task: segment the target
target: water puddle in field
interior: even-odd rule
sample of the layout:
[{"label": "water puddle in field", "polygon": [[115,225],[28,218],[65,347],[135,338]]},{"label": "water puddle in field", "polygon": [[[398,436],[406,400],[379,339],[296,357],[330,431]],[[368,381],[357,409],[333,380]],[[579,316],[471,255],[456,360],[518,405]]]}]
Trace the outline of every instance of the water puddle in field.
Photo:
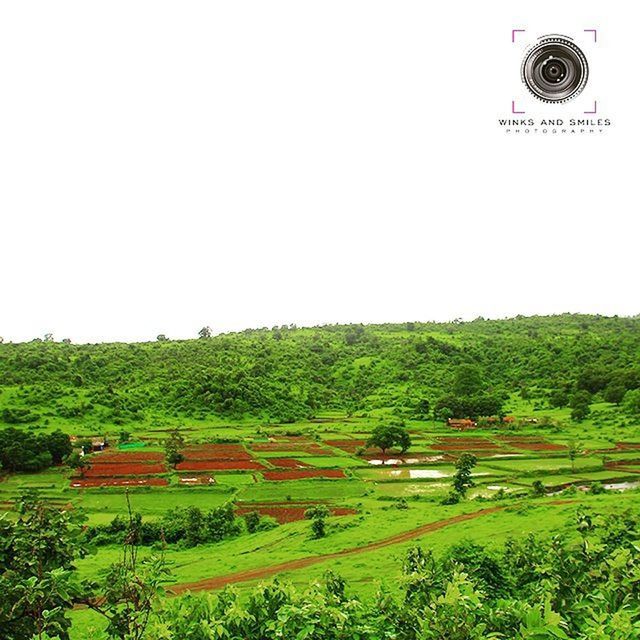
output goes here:
[{"label": "water puddle in field", "polygon": [[395,478],[424,479],[438,479],[450,477],[452,474],[441,471],[430,469],[392,469],[394,470],[389,470],[388,475]]},{"label": "water puddle in field", "polygon": [[[638,489],[640,488],[640,481],[628,481],[626,482],[606,483],[602,484],[604,489],[610,491],[624,491]],[[586,492],[590,490],[590,485],[577,485],[576,488],[580,491]],[[563,488],[558,490],[548,493],[549,496],[561,495],[566,488]]]},{"label": "water puddle in field", "polygon": [[603,484],[604,488],[608,490],[614,490],[623,491],[628,490],[635,489],[640,487],[640,481],[634,481],[630,482],[624,482]]},{"label": "water puddle in field", "polygon": [[385,460],[381,459],[373,459],[367,460],[369,464],[377,466],[383,465],[396,466],[402,464],[420,464],[438,462],[444,459],[444,455],[436,455],[434,456],[429,456],[417,458],[397,458],[399,459],[390,458]]},{"label": "water puddle in field", "polygon": [[418,469],[415,470],[409,470],[409,477],[412,479],[426,478],[429,479],[437,479],[451,476],[450,474],[440,471],[436,470]]},{"label": "water puddle in field", "polygon": [[524,454],[518,453],[508,453],[504,454],[494,454],[488,457],[493,458],[510,458],[519,457],[523,455]]}]

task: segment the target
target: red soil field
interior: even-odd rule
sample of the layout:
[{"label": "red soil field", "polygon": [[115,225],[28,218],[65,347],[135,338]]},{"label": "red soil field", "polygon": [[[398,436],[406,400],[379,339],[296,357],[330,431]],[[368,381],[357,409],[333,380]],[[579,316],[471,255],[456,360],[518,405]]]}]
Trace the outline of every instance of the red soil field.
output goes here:
[{"label": "red soil field", "polygon": [[142,451],[138,452],[129,452],[108,451],[96,454],[91,458],[95,464],[110,463],[134,463],[157,462],[163,462],[165,457],[163,453],[159,452],[146,452]]},{"label": "red soil field", "polygon": [[294,469],[310,467],[311,466],[299,460],[291,458],[270,458],[269,461],[272,464],[277,467],[284,468]]},{"label": "red soil field", "polygon": [[[324,442],[330,446],[344,451],[351,454],[355,453],[359,449],[365,447],[366,443],[366,440],[328,440]],[[371,451],[373,449],[368,449]]]},{"label": "red soil field", "polygon": [[84,472],[84,476],[89,478],[100,477],[114,477],[123,476],[150,475],[164,473],[167,471],[164,464],[154,463],[144,464],[146,463],[107,463],[103,464],[92,462],[92,466]]},{"label": "red soil field", "polygon": [[[292,503],[288,502],[282,503],[251,503],[244,505],[237,505],[235,510],[237,515],[241,516],[254,511],[258,512],[262,516],[269,516],[275,518],[278,523],[282,524],[301,520],[305,519],[305,511],[316,503],[309,501],[310,502]],[[358,512],[353,509],[342,507],[329,508],[332,516],[338,516],[353,515]]]},{"label": "red soil field", "polygon": [[282,443],[274,442],[272,443],[261,443],[252,446],[252,450],[258,452],[286,452],[297,451],[307,453],[314,455],[333,455],[333,452],[315,443],[304,444],[296,443]]},{"label": "red soil field", "polygon": [[252,456],[246,451],[242,445],[234,444],[205,444],[201,445],[195,445],[187,447],[181,451],[186,460],[250,460]]},{"label": "red soil field", "polygon": [[316,444],[308,440],[308,442],[270,442],[256,443],[250,446],[253,451],[280,451],[303,450]]},{"label": "red soil field", "polygon": [[275,481],[311,478],[329,478],[333,479],[346,477],[343,470],[337,469],[307,469],[305,470],[293,470],[271,471],[266,471],[262,474],[266,480]]},{"label": "red soil field", "polygon": [[73,479],[70,486],[74,488],[110,486],[166,486],[169,482],[164,478],[151,477],[147,478],[105,478],[101,479],[97,478],[89,479]]},{"label": "red soil field", "polygon": [[511,447],[529,451],[554,451],[565,450],[566,446],[551,443],[541,438],[534,436],[499,436],[499,438]]},{"label": "red soil field", "polygon": [[497,450],[501,450],[501,447],[483,438],[441,438],[430,447],[435,450],[459,451],[487,449]]},{"label": "red soil field", "polygon": [[261,464],[254,460],[250,460],[239,459],[235,460],[225,459],[227,460],[220,459],[216,460],[186,460],[178,464],[175,468],[179,471],[186,471],[229,470],[260,470],[266,468]]}]

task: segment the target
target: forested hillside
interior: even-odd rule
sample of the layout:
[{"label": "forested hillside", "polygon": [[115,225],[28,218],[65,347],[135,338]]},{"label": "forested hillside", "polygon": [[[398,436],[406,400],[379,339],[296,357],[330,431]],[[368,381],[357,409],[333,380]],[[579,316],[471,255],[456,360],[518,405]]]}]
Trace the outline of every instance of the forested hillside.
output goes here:
[{"label": "forested hillside", "polygon": [[[640,318],[565,315],[489,321],[480,319],[471,322],[328,326],[309,328],[279,327],[182,341],[160,340],[151,343],[78,345],[39,340],[17,344],[0,344],[0,421],[9,424],[47,422],[48,418],[87,419],[97,423],[124,424],[146,419],[150,414],[202,418],[215,415],[237,418],[245,416],[288,422],[333,409],[351,412],[387,407],[412,417],[429,416],[446,406],[448,396],[480,393],[502,399],[515,392],[561,406],[579,392],[632,407],[639,405],[640,363]],[[456,389],[461,383],[456,377],[462,365],[472,365],[470,389]]]}]

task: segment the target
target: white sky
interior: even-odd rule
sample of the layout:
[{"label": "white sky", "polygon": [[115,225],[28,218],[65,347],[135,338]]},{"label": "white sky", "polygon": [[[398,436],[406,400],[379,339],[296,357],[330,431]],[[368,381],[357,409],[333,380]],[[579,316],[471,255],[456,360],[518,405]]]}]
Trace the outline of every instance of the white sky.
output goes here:
[{"label": "white sky", "polygon": [[[154,339],[161,332],[171,337],[194,337],[203,324],[219,331],[293,323],[372,322],[487,317],[571,311],[626,315],[638,313],[638,149],[640,125],[637,73],[640,6],[634,2],[618,8],[599,0],[456,2],[349,0],[166,1],[114,0],[108,1],[0,2],[0,336],[15,341],[51,333],[78,341]],[[582,41],[593,69],[587,90],[577,101],[539,113],[518,78],[522,46],[541,34],[560,31],[578,33],[597,26],[598,46]],[[508,117],[512,97],[530,114],[574,116],[598,100],[599,114],[615,121],[607,135],[575,137],[512,137],[497,128],[497,117]],[[510,45],[511,28],[526,27],[521,44]]]}]

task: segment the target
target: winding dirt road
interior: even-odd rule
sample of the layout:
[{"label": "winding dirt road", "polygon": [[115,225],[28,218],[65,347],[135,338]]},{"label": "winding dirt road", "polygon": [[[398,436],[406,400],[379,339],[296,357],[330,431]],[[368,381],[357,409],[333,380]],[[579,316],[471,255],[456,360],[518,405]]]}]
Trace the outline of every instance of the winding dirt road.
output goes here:
[{"label": "winding dirt road", "polygon": [[217,576],[193,582],[176,584],[167,587],[168,593],[180,594],[186,591],[217,590],[231,584],[262,579],[284,572],[296,570],[337,558],[373,551],[385,547],[408,541],[434,531],[456,524],[494,513],[503,510],[505,506],[495,506],[488,508],[429,523],[421,526],[362,546],[346,549],[335,553],[306,557],[274,565],[252,569],[231,574]]}]

